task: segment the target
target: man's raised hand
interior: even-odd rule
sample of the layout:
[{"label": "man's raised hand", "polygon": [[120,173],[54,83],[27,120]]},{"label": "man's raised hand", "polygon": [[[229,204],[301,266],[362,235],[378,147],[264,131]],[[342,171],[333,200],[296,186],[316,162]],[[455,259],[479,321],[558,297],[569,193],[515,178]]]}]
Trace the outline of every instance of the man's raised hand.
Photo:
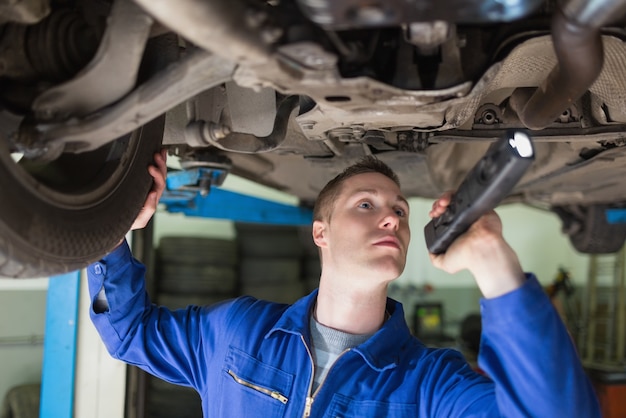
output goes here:
[{"label": "man's raised hand", "polygon": [[153,179],[153,185],[151,190],[148,194],[143,206],[140,212],[131,227],[131,230],[134,230],[144,228],[148,223],[156,211],[160,199],[165,189],[166,185],[167,168],[166,164],[167,156],[167,150],[162,149],[160,153],[155,153],[154,158],[154,165],[149,166],[148,170]]},{"label": "man's raised hand", "polygon": [[[451,274],[467,269],[472,273],[485,298],[496,297],[516,289],[524,283],[525,277],[517,256],[505,240],[502,233],[502,224],[500,218],[492,209],[473,223],[467,231],[456,239],[444,253],[435,255],[431,253],[430,258],[434,266]],[[429,216],[435,218],[442,215],[451,201],[452,192],[446,192],[433,203]]]}]

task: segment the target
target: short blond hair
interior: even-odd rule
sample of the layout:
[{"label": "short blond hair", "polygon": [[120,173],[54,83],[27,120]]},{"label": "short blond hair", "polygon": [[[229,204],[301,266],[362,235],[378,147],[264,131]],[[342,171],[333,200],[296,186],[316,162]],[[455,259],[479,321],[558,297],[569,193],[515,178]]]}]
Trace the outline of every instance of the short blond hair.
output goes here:
[{"label": "short blond hair", "polygon": [[346,180],[356,175],[368,173],[380,173],[387,177],[400,187],[400,182],[396,173],[387,165],[375,157],[371,156],[367,156],[356,163],[348,167],[326,184],[319,194],[315,202],[313,213],[313,220],[326,221],[330,221],[335,202],[342,190],[342,186]]}]

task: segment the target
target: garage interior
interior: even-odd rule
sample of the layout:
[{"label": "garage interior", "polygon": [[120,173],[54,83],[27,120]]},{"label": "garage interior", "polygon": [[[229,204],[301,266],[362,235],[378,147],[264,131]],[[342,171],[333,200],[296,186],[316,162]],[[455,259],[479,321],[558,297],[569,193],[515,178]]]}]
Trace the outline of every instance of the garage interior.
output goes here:
[{"label": "garage interior", "polygon": [[[183,418],[201,417],[199,397],[191,390],[167,384],[109,357],[88,318],[89,299],[80,272],[59,277],[23,280],[0,279],[0,394],[2,418],[63,417],[122,417],[133,418],[177,416]],[[151,226],[130,236],[135,256],[148,264],[148,287],[153,301],[174,309],[191,304],[205,304],[245,294],[281,302],[293,302],[316,287],[319,276],[319,258],[311,240],[307,219],[291,197],[230,175],[221,189],[234,192],[236,202],[242,202],[240,219],[263,212],[263,205],[278,203],[294,213],[290,226],[275,223],[286,216],[266,215],[264,220],[252,222],[219,218],[219,214],[184,215],[161,205]],[[626,407],[623,401],[626,391],[626,325],[625,252],[599,256],[584,255],[576,252],[560,230],[560,222],[554,214],[515,204],[502,206],[497,210],[503,220],[505,236],[519,255],[525,270],[535,272],[564,319],[598,393],[605,418],[626,417]],[[427,344],[458,348],[472,364],[476,355],[472,343],[480,332],[476,325],[480,294],[472,278],[465,272],[450,276],[431,266],[421,232],[432,202],[424,199],[411,199],[411,226],[413,233],[406,269],[389,290],[389,296],[403,302],[408,323]],[[239,200],[254,196],[258,201]]]}]

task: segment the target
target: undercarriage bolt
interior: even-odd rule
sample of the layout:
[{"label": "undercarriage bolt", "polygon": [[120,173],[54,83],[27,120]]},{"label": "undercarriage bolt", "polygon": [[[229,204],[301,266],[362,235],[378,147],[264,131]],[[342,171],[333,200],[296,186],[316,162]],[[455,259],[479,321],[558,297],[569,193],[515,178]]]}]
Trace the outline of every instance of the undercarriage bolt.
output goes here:
[{"label": "undercarriage bolt", "polygon": [[493,110],[489,109],[487,110],[486,110],[482,113],[481,118],[484,124],[487,125],[491,125],[497,123],[498,121],[496,113]]},{"label": "undercarriage bolt", "polygon": [[219,140],[224,138],[230,134],[231,132],[230,128],[226,125],[221,124],[209,123],[208,127],[210,135],[213,140]]}]

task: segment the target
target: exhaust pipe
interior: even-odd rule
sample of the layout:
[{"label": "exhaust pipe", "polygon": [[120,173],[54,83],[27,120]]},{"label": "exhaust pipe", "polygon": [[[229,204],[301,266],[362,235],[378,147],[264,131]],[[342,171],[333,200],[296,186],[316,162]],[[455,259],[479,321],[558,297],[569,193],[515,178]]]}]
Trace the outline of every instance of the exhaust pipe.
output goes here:
[{"label": "exhaust pipe", "polygon": [[535,130],[542,129],[552,123],[590,88],[602,71],[604,54],[600,28],[613,19],[622,15],[626,10],[626,3],[621,0],[598,1],[580,0],[572,0],[554,14],[552,25],[552,37],[557,60],[557,64],[539,87],[533,91],[525,88],[516,89],[510,99],[510,105],[527,128]]}]

